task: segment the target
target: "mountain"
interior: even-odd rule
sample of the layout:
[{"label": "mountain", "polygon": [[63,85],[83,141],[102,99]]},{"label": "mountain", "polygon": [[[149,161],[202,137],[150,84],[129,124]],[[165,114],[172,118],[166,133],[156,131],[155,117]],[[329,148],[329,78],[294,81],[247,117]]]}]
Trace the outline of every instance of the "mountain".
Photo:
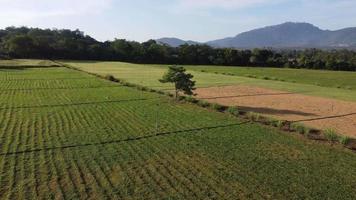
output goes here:
[{"label": "mountain", "polygon": [[[249,49],[252,48],[262,48],[266,47],[275,48],[349,48],[356,49],[356,28],[347,28],[335,31],[323,30],[309,23],[301,23],[287,22],[282,24],[261,28],[241,33],[234,37],[230,37],[211,41],[204,43],[214,47],[222,47],[245,48]],[[190,43],[177,39],[164,42],[170,45],[179,46],[178,44]]]},{"label": "mountain", "polygon": [[161,39],[157,39],[156,41],[161,44],[166,44],[173,47],[177,47],[184,44],[194,45],[195,44],[199,44],[199,42],[197,42],[189,40],[187,41],[176,38],[159,38]]}]

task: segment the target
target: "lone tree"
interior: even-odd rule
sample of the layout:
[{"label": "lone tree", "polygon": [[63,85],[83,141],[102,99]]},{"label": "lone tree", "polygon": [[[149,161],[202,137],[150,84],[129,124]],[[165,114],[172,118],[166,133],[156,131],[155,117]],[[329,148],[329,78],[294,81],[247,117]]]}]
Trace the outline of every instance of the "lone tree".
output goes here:
[{"label": "lone tree", "polygon": [[186,69],[182,67],[176,66],[171,66],[168,71],[159,81],[163,83],[174,83],[175,85],[175,96],[177,100],[178,98],[179,92],[182,92],[187,95],[194,95],[193,90],[195,90],[194,85],[195,87],[195,81],[192,81],[193,75],[186,73]]}]

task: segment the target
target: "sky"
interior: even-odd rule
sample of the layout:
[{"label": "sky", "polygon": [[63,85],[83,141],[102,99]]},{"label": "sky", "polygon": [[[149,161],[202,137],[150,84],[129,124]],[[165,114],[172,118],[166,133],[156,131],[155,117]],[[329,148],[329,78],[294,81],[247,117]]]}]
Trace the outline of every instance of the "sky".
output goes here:
[{"label": "sky", "polygon": [[266,26],[289,22],[306,22],[311,23],[323,29],[335,30],[347,27],[356,27],[356,0],[0,0],[0,28],[11,26],[23,26],[45,28],[55,28],[78,29],[100,41],[111,40],[115,38],[134,40],[140,42],[163,37],[176,37],[186,40],[193,40],[201,42],[233,36],[245,31]]}]

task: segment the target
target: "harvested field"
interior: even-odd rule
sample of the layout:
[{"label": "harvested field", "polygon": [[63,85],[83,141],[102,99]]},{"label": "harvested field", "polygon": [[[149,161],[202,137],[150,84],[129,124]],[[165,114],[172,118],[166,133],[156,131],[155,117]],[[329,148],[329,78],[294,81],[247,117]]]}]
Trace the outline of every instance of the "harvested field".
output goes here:
[{"label": "harvested field", "polygon": [[224,86],[220,87],[202,88],[197,89],[198,98],[205,99],[210,102],[212,102],[230,106],[233,105],[239,106],[243,110],[250,111],[267,115],[280,119],[304,123],[309,126],[320,129],[324,129],[331,128],[342,134],[353,137],[356,137],[356,103],[318,97],[309,96],[290,92],[281,91],[249,86]]}]

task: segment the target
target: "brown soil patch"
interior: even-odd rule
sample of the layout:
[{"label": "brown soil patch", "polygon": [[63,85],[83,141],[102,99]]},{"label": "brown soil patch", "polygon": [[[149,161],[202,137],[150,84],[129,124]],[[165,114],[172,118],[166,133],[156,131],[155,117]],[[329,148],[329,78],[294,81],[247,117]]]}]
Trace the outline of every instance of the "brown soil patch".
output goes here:
[{"label": "brown soil patch", "polygon": [[342,134],[356,138],[356,103],[311,96],[256,87],[246,86],[221,86],[223,87],[200,88],[196,90],[197,98],[211,102],[229,106],[238,106],[241,110],[259,113],[279,119],[299,122],[311,127],[321,129],[331,128]]}]

